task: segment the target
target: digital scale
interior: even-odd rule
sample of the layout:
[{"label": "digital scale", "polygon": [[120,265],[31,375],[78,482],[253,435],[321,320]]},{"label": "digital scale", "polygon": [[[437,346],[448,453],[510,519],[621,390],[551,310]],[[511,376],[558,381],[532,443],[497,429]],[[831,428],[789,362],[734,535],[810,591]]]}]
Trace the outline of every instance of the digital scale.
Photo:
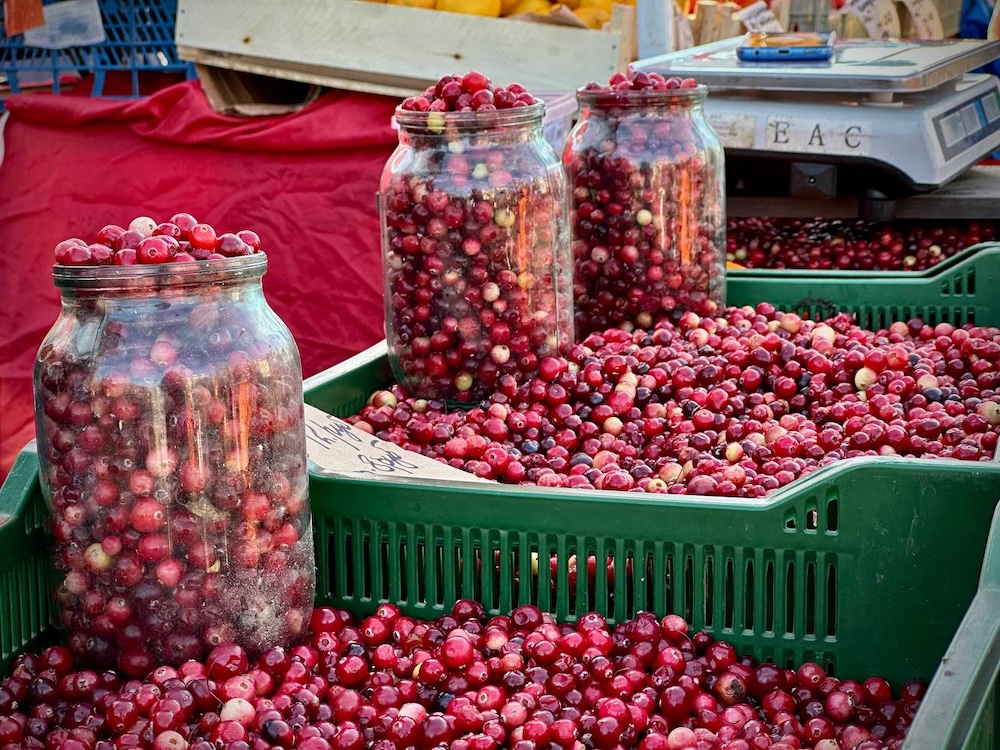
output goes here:
[{"label": "digital scale", "polygon": [[[1000,41],[957,40],[937,42],[838,40],[830,62],[743,62],[736,57],[740,37],[639,61],[635,68],[668,76],[693,77],[711,89],[705,105],[706,115],[725,146],[728,196],[854,202],[854,214],[873,219],[891,219],[899,199],[940,190],[1000,147],[1000,82],[996,77],[969,72],[1000,57]],[[1000,176],[996,176],[993,214],[976,218],[1000,218]]]}]

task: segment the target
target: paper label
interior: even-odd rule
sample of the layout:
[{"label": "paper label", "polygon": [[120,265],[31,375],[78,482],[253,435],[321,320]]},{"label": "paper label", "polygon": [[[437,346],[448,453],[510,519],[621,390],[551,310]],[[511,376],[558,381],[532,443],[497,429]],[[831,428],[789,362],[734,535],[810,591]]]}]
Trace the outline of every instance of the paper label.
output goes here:
[{"label": "paper label", "polygon": [[844,10],[858,18],[864,27],[869,38],[878,40],[897,39],[901,36],[901,26],[899,17],[893,0],[853,0],[844,6]]},{"label": "paper label", "polygon": [[305,408],[305,422],[308,458],[325,474],[358,478],[413,478],[467,482],[489,482],[484,479],[382,440],[354,427],[348,423],[307,404]]},{"label": "paper label", "polygon": [[763,142],[756,145],[764,150],[801,153],[838,154],[857,156],[867,156],[870,152],[872,129],[872,122],[861,121],[833,120],[785,116],[772,116],[767,119]]},{"label": "paper label", "polygon": [[45,25],[25,32],[24,41],[27,46],[51,49],[61,49],[77,46],[88,46],[105,42],[106,36],[98,0],[63,0],[65,1],[45,6]]},{"label": "paper label", "polygon": [[719,137],[724,148],[747,149],[754,149],[756,125],[757,119],[755,115],[734,113],[709,113],[707,117],[709,123]]},{"label": "paper label", "polygon": [[775,15],[763,0],[757,0],[757,2],[745,7],[736,13],[736,16],[748,32],[762,32],[775,33],[785,31]]},{"label": "paper label", "polygon": [[680,6],[674,3],[676,36],[676,46],[678,50],[688,49],[695,46],[693,30],[690,19]]},{"label": "paper label", "polygon": [[903,0],[912,20],[913,28],[916,38],[922,40],[943,40],[944,36],[943,26],[937,6],[933,0]]}]

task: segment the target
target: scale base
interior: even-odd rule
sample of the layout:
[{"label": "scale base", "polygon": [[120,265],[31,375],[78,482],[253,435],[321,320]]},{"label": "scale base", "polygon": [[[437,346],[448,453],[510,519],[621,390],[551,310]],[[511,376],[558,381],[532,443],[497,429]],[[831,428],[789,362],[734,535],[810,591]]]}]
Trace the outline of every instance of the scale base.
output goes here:
[{"label": "scale base", "polygon": [[934,191],[942,186],[915,183],[907,174],[877,159],[812,157],[806,154],[796,155],[793,160],[786,154],[730,149],[726,149],[727,194],[732,196],[779,197],[826,200],[841,197],[894,199]]}]

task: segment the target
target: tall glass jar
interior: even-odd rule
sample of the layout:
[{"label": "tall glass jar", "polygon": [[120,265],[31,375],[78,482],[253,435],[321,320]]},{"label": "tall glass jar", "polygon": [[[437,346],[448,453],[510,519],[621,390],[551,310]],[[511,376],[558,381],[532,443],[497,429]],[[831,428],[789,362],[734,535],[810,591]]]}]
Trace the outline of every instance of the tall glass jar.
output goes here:
[{"label": "tall glass jar", "polygon": [[536,371],[540,359],[573,342],[571,266],[566,180],[559,158],[542,134],[543,103],[490,112],[419,112],[396,109],[400,143],[382,173],[379,198],[385,287],[386,331],[390,361],[397,380],[416,396],[473,403],[487,396],[504,374],[526,379]]},{"label": "tall glass jar", "polygon": [[288,644],[305,630],[313,602],[315,573],[309,504],[300,358],[290,332],[265,301],[261,284],[267,258],[261,254],[224,260],[147,266],[54,267],[54,280],[61,293],[61,313],[39,350],[34,376],[36,423],[42,488],[51,508],[60,623],[69,631],[69,647],[83,663],[118,667],[130,676],[143,676],[156,664],[203,658],[211,647],[231,640],[253,654],[272,645]]},{"label": "tall glass jar", "polygon": [[710,317],[725,303],[725,198],[724,153],[720,141],[704,117],[705,86],[657,91],[579,90],[580,118],[568,138],[563,155],[572,194],[572,229],[576,331],[578,338],[613,327],[651,327],[661,320],[676,320],[686,311]]}]

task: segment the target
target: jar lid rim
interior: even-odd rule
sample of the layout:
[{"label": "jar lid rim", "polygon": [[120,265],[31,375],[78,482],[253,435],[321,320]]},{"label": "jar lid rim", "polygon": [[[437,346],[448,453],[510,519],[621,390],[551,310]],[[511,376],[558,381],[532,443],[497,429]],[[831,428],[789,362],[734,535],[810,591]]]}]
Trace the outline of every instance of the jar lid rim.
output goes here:
[{"label": "jar lid rim", "polygon": [[56,287],[95,286],[111,285],[115,282],[140,282],[196,281],[201,277],[234,274],[240,276],[263,275],[268,263],[265,253],[256,253],[249,256],[188,262],[123,266],[82,266],[54,265],[52,272]]},{"label": "jar lid rim", "polygon": [[535,104],[525,106],[485,111],[455,112],[451,111],[443,112],[421,111],[403,109],[401,105],[396,107],[394,115],[398,125],[405,126],[415,126],[433,130],[438,124],[442,128],[450,126],[465,127],[502,126],[526,123],[545,116],[545,102],[538,98]]},{"label": "jar lid rim", "polygon": [[627,105],[649,103],[649,104],[695,102],[704,99],[708,92],[708,87],[702,84],[693,87],[658,90],[630,90],[620,91],[614,90],[581,88],[577,90],[577,101],[608,106]]}]

